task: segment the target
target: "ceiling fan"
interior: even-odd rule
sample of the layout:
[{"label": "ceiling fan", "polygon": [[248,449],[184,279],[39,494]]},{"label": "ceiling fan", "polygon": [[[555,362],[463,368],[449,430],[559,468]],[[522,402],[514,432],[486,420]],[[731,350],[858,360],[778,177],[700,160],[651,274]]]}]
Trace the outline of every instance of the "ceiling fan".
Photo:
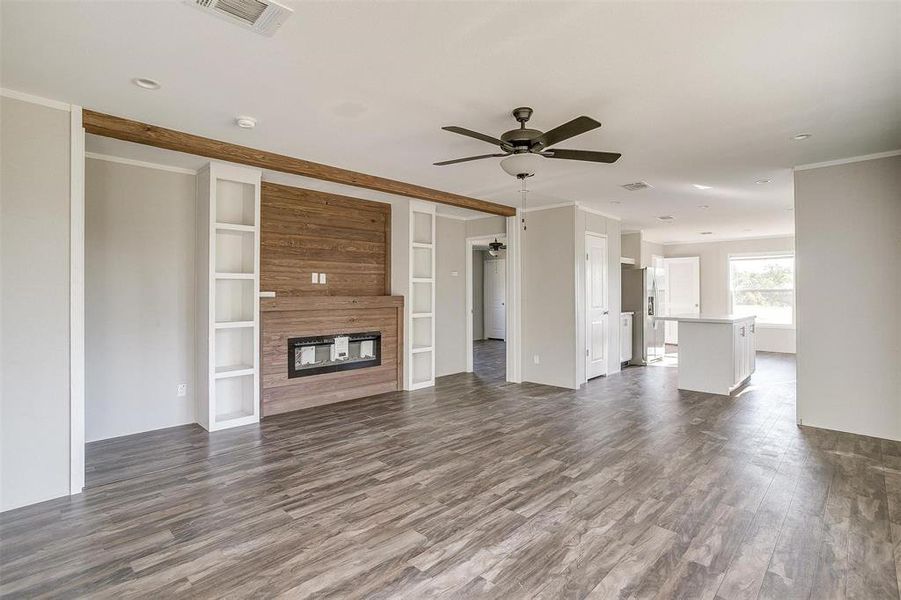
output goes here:
[{"label": "ceiling fan", "polygon": [[[494,137],[457,126],[446,126],[441,129],[483,141],[498,146],[501,152],[468,157],[438,162],[433,165],[442,166],[494,157],[508,157],[512,155],[534,155],[550,158],[605,163],[613,163],[621,157],[620,153],[579,150],[556,149],[550,148],[558,143],[600,127],[601,123],[587,116],[581,116],[546,132],[525,127],[533,112],[531,107],[519,107],[512,111],[513,117],[520,123],[520,127],[503,133],[499,139]],[[521,169],[521,165],[510,165],[512,170]],[[506,164],[502,160],[502,167],[509,172]],[[520,173],[510,173],[516,175]]]}]

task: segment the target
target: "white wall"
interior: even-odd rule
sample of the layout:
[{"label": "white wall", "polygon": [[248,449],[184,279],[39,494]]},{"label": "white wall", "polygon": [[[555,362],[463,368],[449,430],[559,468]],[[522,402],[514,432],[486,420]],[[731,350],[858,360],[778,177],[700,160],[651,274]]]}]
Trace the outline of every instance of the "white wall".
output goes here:
[{"label": "white wall", "polygon": [[[85,425],[87,442],[194,422],[194,384],[193,359],[195,175],[92,159],[87,159],[85,176],[86,228],[85,234],[86,270],[85,293],[86,378]],[[187,397],[176,396],[176,385],[187,382]]]},{"label": "white wall", "polygon": [[3,150],[0,171],[0,311],[0,476],[0,510],[6,510],[68,494],[70,469],[69,317],[70,185],[69,157],[70,145],[70,112],[5,97],[0,98],[0,146]]},{"label": "white wall", "polygon": [[466,222],[458,219],[449,218],[438,215],[436,222],[436,264],[435,351],[436,377],[466,371],[466,263]]},{"label": "white wall", "polygon": [[901,156],[895,156],[795,172],[795,211],[796,235],[798,356],[797,388],[799,420],[807,425],[897,440],[901,440],[901,234]]},{"label": "white wall", "polygon": [[[779,238],[739,240],[684,244],[668,244],[664,246],[665,257],[677,257],[700,256],[700,275],[701,311],[710,314],[726,314],[731,312],[729,286],[729,254],[785,252],[794,252],[794,237],[787,236]],[[785,353],[794,353],[796,349],[795,338],[795,330],[791,328],[758,324],[756,341],[758,350]]]}]

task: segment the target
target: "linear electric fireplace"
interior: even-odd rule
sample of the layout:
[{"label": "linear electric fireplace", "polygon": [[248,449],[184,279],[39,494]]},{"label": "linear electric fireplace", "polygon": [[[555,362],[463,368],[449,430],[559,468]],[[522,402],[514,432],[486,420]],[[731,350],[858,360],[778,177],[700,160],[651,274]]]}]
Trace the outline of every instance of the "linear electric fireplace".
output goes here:
[{"label": "linear electric fireplace", "polygon": [[381,364],[381,332],[365,332],[324,336],[288,338],[287,343],[288,377],[293,378],[332,372],[377,366]]}]

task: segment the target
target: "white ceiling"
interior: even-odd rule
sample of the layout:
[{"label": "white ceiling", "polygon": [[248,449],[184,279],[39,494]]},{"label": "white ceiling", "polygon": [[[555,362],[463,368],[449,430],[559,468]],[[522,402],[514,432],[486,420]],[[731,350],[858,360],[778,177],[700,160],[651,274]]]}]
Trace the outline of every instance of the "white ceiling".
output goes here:
[{"label": "white ceiling", "polygon": [[[450,2],[292,2],[295,13],[273,38],[262,37],[178,2],[22,2],[2,1],[2,86],[202,135],[513,205],[518,204],[517,182],[502,172],[495,159],[444,167],[431,166],[433,161],[492,152],[490,145],[439,130],[442,125],[457,125],[496,135],[516,125],[508,111],[523,104],[536,109],[530,125],[544,131],[583,113],[605,125],[560,147],[622,152],[623,158],[613,165],[547,160],[541,173],[530,180],[529,206],[573,201],[622,218],[627,228],[641,228],[655,241],[695,241],[705,229],[727,238],[792,233],[792,166],[901,148],[901,2],[760,3]],[[151,77],[164,84],[159,91],[146,91],[129,84],[132,77]],[[232,123],[236,115],[252,115],[260,121],[255,131],[237,129]],[[653,184],[651,191],[627,192],[618,186],[640,179]],[[789,138],[802,131],[814,136],[798,143]],[[656,221],[658,215],[675,215],[671,226]],[[691,183],[713,186],[699,191]]]}]

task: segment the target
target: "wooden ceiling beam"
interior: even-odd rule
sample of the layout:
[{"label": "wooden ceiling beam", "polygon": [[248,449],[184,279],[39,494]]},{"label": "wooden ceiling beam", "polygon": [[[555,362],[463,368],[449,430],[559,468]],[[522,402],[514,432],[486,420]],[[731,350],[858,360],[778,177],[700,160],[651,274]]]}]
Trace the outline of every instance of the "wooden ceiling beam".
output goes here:
[{"label": "wooden ceiling beam", "polygon": [[83,124],[87,133],[230,162],[276,171],[438,203],[506,217],[515,215],[516,208],[390,179],[366,174],[216,140],[85,109],[83,113]]}]

